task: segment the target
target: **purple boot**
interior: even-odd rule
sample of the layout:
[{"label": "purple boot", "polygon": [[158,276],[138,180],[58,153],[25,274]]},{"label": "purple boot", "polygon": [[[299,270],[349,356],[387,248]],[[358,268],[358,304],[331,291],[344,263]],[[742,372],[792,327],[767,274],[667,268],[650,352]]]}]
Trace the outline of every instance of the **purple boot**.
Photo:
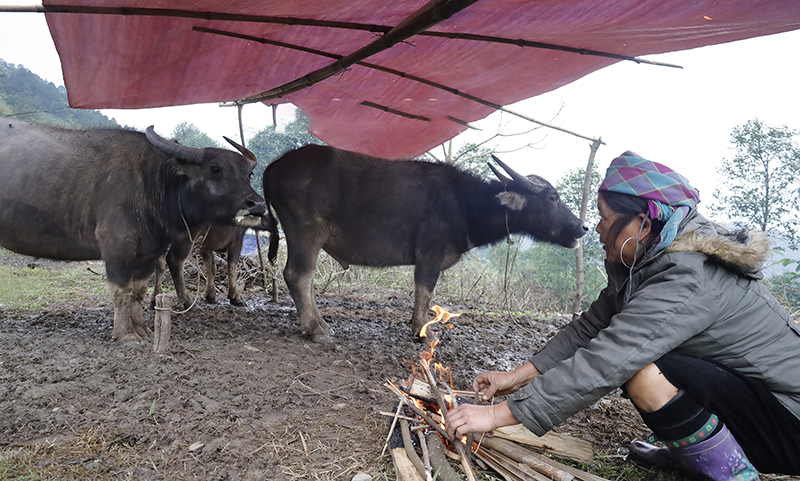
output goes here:
[{"label": "purple boot", "polygon": [[630,458],[636,462],[668,468],[682,468],[690,473],[715,481],[743,481],[760,480],[758,473],[746,457],[739,444],[724,424],[714,436],[691,446],[678,448],[658,448],[652,445],[637,441],[630,445]]}]

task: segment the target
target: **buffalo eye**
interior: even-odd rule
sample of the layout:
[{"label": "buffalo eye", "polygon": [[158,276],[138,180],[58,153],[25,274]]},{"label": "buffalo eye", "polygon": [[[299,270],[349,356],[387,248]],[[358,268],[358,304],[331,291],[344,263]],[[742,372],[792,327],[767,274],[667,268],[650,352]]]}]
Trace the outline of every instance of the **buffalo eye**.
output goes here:
[{"label": "buffalo eye", "polygon": [[213,174],[215,175],[219,175],[222,173],[222,169],[218,166],[217,165],[213,165],[209,167],[209,171]]},{"label": "buffalo eye", "polygon": [[557,193],[556,193],[549,195],[549,200],[553,203],[558,203],[559,201],[559,197]]}]

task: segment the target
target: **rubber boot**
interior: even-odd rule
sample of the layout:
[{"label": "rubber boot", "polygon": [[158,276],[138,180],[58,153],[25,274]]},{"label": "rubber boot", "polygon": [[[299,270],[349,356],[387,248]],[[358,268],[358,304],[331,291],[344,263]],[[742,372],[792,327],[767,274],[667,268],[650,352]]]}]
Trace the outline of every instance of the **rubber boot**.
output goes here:
[{"label": "rubber boot", "polygon": [[654,466],[662,468],[674,469],[678,469],[682,468],[681,464],[675,458],[669,448],[656,446],[642,441],[634,441],[628,446],[629,452],[628,458],[638,464],[646,466]]},{"label": "rubber boot", "polygon": [[636,441],[629,446],[631,458],[635,461],[657,466],[669,468],[682,468],[690,473],[715,481],[745,481],[760,480],[758,473],[746,457],[741,447],[724,424],[713,437],[687,447],[673,448],[658,448],[652,445]]}]

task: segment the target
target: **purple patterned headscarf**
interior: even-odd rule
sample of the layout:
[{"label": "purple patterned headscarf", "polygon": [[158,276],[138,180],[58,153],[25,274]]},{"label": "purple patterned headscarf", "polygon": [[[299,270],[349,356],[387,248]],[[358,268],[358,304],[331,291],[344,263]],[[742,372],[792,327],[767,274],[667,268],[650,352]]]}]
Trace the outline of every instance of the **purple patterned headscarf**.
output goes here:
[{"label": "purple patterned headscarf", "polygon": [[650,218],[666,222],[651,252],[657,252],[668,247],[675,237],[680,223],[699,202],[699,192],[690,185],[687,179],[667,166],[647,160],[630,151],[626,151],[619,157],[613,160],[606,172],[606,176],[599,189],[601,191],[611,191],[641,197],[648,201]]}]

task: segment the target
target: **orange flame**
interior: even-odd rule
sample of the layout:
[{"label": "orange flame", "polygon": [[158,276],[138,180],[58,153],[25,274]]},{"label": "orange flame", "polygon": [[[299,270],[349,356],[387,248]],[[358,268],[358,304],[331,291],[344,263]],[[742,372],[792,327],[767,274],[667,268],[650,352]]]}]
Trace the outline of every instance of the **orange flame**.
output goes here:
[{"label": "orange flame", "polygon": [[[422,328],[419,335],[421,337],[427,337],[427,328],[432,324],[440,322],[445,326],[451,318],[460,316],[460,313],[456,314],[452,314],[447,311],[439,306],[436,305],[431,308],[437,315],[435,319],[425,324]],[[447,327],[452,328],[452,324]]]}]

